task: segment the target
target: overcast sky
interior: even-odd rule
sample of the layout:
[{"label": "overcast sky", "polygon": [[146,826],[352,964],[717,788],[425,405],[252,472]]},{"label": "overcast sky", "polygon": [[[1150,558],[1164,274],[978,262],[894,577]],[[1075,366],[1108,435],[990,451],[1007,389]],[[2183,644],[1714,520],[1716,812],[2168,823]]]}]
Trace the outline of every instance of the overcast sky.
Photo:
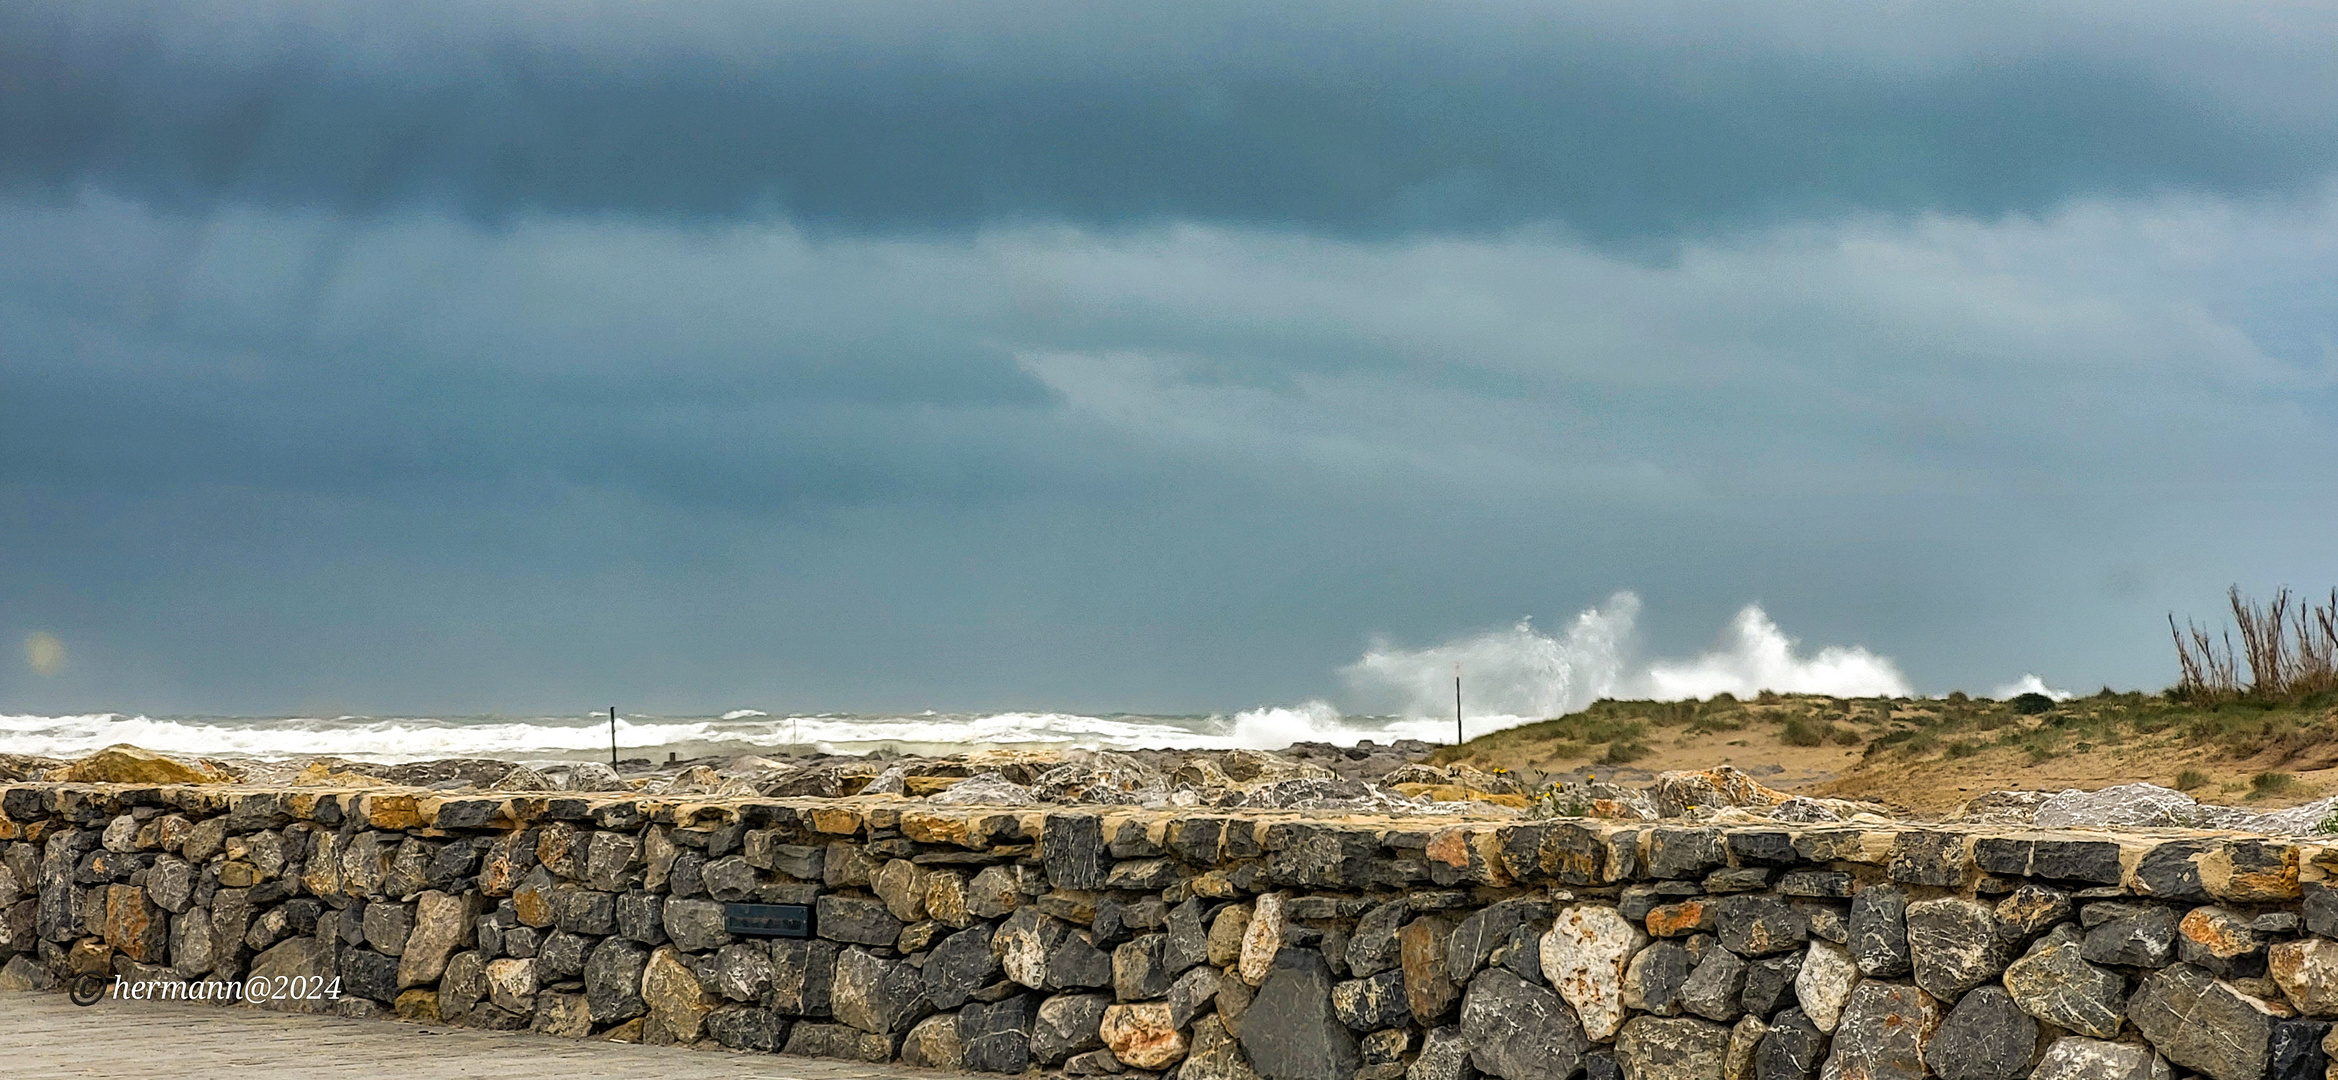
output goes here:
[{"label": "overcast sky", "polygon": [[2338,15],[2328,4],[1237,2],[626,2],[0,2],[0,635],[0,710],[209,712],[1019,708],[1201,712],[1328,695],[1376,639],[1427,646],[1534,619],[1554,629],[1621,589],[1643,600],[1633,648],[1651,656],[1695,654],[1751,602],[1803,643],[1873,649],[1924,692],[1986,689],[2033,671],[2055,687],[2163,687],[2174,679],[2165,614],[2214,615],[2225,586],[2328,588],[2338,572]]}]

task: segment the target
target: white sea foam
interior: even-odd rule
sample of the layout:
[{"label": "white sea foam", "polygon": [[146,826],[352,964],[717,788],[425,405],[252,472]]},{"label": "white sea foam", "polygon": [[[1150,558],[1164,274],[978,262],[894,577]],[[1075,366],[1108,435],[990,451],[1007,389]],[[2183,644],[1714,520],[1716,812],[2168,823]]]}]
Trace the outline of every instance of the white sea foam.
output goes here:
[{"label": "white sea foam", "polygon": [[1724,692],[1746,697],[1764,690],[1846,696],[1910,696],[1912,687],[1893,661],[1859,646],[1828,646],[1807,657],[1759,606],[1749,605],[1737,614],[1715,649],[1688,660],[1655,660],[1634,668],[1630,647],[1641,604],[1634,594],[1620,591],[1602,605],[1580,612],[1562,635],[1551,636],[1524,620],[1505,631],[1493,631],[1426,648],[1405,649],[1380,640],[1343,672],[1353,690],[1365,698],[1394,699],[1405,716],[1452,716],[1455,675],[1463,679],[1463,710],[1474,734],[1526,718],[1554,717],[1575,711],[1603,697],[1643,697],[1661,700],[1703,699]]},{"label": "white sea foam", "polygon": [[2021,678],[2011,683],[1997,687],[1990,692],[1990,698],[2002,701],[2028,693],[2037,693],[2056,701],[2067,701],[2075,695],[2070,691],[2048,687],[2039,676],[2033,673],[2025,673]]},{"label": "white sea foam", "polygon": [[[1539,631],[1530,621],[1416,650],[1377,640],[1358,661],[1340,670],[1356,713],[1322,700],[1263,706],[1226,716],[1090,715],[1060,712],[861,714],[785,714],[744,707],[707,717],[619,716],[615,729],[622,754],[639,757],[785,751],[862,752],[885,747],[909,753],[947,753],[977,747],[1276,749],[1295,743],[1452,739],[1454,668],[1463,674],[1468,736],[1575,711],[1602,697],[1705,698],[1724,691],[1743,696],[1765,690],[1863,696],[1908,696],[1909,684],[1892,661],[1860,647],[1828,646],[1808,656],[1756,605],[1741,610],[1714,649],[1691,659],[1633,664],[1631,646],[1641,601],[1621,591],[1601,605],[1579,612],[1557,636]],[[327,755],[376,760],[487,756],[525,759],[599,756],[610,746],[607,717],[157,717],[102,713],[65,716],[0,715],[0,748],[19,753],[74,757],[114,743],[130,743],[169,753],[279,757]],[[2068,697],[2027,675],[1999,698],[2030,690]]]}]

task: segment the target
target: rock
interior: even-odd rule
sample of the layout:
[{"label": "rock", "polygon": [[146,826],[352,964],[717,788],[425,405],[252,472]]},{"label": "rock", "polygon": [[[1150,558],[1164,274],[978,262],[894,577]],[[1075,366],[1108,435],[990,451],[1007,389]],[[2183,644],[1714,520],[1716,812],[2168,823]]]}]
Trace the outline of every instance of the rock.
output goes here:
[{"label": "rock", "polygon": [[1716,1022],[1735,1021],[1742,1009],[1741,998],[1747,978],[1748,963],[1733,951],[1723,948],[1708,951],[1681,987],[1678,1000],[1686,1011]]},{"label": "rock", "polygon": [[706,1033],[722,1046],[733,1049],[777,1053],[784,1044],[787,1022],[772,1011],[750,1005],[733,1005],[718,1009],[707,1016],[704,1026]]},{"label": "rock", "polygon": [[1245,928],[1238,958],[1238,973],[1245,982],[1254,987],[1262,985],[1284,943],[1287,926],[1284,897],[1281,893],[1269,893],[1259,897],[1253,905],[1250,918]]},{"label": "rock", "polygon": [[2023,937],[2034,936],[2071,917],[2074,909],[2068,892],[2033,883],[2021,886],[1997,904],[1995,912],[2002,930]]},{"label": "rock", "polygon": [[1384,1028],[1404,1027],[1411,1025],[1412,1017],[1401,970],[1388,970],[1367,978],[1341,982],[1332,989],[1332,1003],[1335,1012],[1350,1029],[1359,1032],[1368,1032]]},{"label": "rock", "polygon": [[1992,907],[1978,901],[1949,897],[1914,902],[1905,911],[1905,924],[1915,983],[1936,998],[1951,1002],[1968,990],[1997,978],[2007,961]]},{"label": "rock", "polygon": [[1461,995],[1460,988],[1448,975],[1445,968],[1449,938],[1457,921],[1446,915],[1438,914],[1412,919],[1399,933],[1399,957],[1410,1007],[1415,1018],[1425,1024],[1433,1024],[1445,1017]]},{"label": "rock", "polygon": [[929,798],[931,802],[943,805],[1031,806],[1039,803],[1030,788],[1009,781],[998,771],[978,773],[956,783]]},{"label": "rock", "polygon": [[1650,831],[1648,874],[1656,878],[1673,879],[1701,877],[1707,871],[1722,864],[1726,857],[1719,830],[1708,828],[1658,828]]},{"label": "rock", "polygon": [[1447,974],[1452,980],[1465,980],[1486,964],[1493,953],[1515,930],[1551,918],[1551,908],[1546,902],[1533,899],[1514,899],[1493,904],[1463,919],[1456,927],[1448,942]]},{"label": "rock", "polygon": [[953,1010],[965,1003],[978,990],[992,982],[1001,971],[999,962],[992,950],[992,935],[988,929],[977,927],[958,932],[945,938],[928,953],[922,972],[927,999],[938,1009]]},{"label": "rock", "polygon": [[2324,1080],[2329,1070],[2329,1056],[2324,1048],[2332,1028],[2330,1021],[2295,1019],[2285,1019],[2276,1021],[2268,1049],[2267,1080]]},{"label": "rock", "polygon": [[2266,938],[2252,926],[2253,917],[2218,906],[2192,908],[2178,923],[2176,940],[2177,958],[2200,967],[2221,978],[2254,977],[2266,974]]},{"label": "rock", "polygon": [[223,770],[206,762],[187,763],[129,744],[114,744],[52,771],[45,778],[52,782],[75,783],[200,785],[235,783],[235,778]]},{"label": "rock", "polygon": [[1834,1033],[1859,976],[1858,969],[1845,949],[1822,941],[1809,943],[1795,979],[1795,995],[1802,1012],[1820,1032]]},{"label": "rock", "polygon": [[1226,1029],[1215,1015],[1202,1018],[1193,1025],[1188,1053],[1178,1075],[1179,1080],[1255,1080],[1256,1075],[1242,1055],[1238,1041]]},{"label": "rock", "polygon": [[2055,1039],[2030,1074],[2030,1080],[2170,1080],[2171,1072],[2165,1062],[2152,1053],[2151,1048],[2129,1043],[2117,1043],[2073,1036]]},{"label": "rock", "polygon": [[2039,1030],[2037,1023],[1999,986],[1982,986],[1965,993],[1942,1021],[1924,1052],[1924,1060],[1941,1080],[2016,1080],[2029,1070],[2037,1046]]},{"label": "rock", "polygon": [[1893,886],[1873,886],[1856,892],[1852,901],[1847,949],[1857,963],[1859,972],[1869,977],[1888,978],[1908,975],[1912,970],[1905,920],[1908,903],[1905,892]]},{"label": "rock", "polygon": [[830,1006],[836,1019],[860,1030],[885,1036],[902,1031],[933,1010],[925,995],[920,973],[907,962],[884,960],[863,949],[854,947],[844,949],[837,958]]},{"label": "rock", "polygon": [[160,962],[167,952],[169,925],[163,909],[155,903],[143,888],[129,885],[112,885],[105,890],[103,936],[107,944],[132,960],[142,963]]},{"label": "rock", "polygon": [[[710,900],[669,897],[663,903],[662,928],[677,948],[691,952],[711,951],[731,942],[733,937],[724,929],[723,904]],[[823,896],[819,920],[822,936],[829,936],[827,901],[829,897]]]},{"label": "rock", "polygon": [[1112,1005],[1106,1009],[1100,1021],[1100,1035],[1119,1062],[1134,1068],[1158,1070],[1182,1060],[1188,1048],[1185,1036],[1171,1021],[1168,1003],[1158,1001]]},{"label": "rock", "polygon": [[486,960],[479,952],[468,951],[454,955],[440,979],[437,992],[437,1011],[441,1020],[451,1023],[462,1023],[474,1007],[485,998],[487,991],[484,971]]},{"label": "rock", "polygon": [[[906,924],[880,902],[872,899],[823,892],[816,900],[815,926],[820,937],[839,942],[872,946],[891,946],[899,937]],[[673,934],[671,912],[674,901],[669,901],[668,933]],[[676,934],[677,944],[683,940]]]},{"label": "rock", "polygon": [[2013,1001],[2027,1014],[2065,1029],[2100,1039],[2114,1038],[2122,1025],[2126,1006],[2123,978],[2086,962],[2076,941],[2050,938],[2008,967],[2002,980]]},{"label": "rock", "polygon": [[[329,979],[337,975],[336,958],[330,945],[312,937],[295,937],[277,943],[253,959],[246,973],[246,980],[264,978],[273,983],[280,979]],[[277,1011],[316,1012],[328,1011],[329,1001],[308,997],[272,997],[258,1007]]]},{"label": "rock", "polygon": [[1739,895],[1714,902],[1718,934],[1723,945],[1740,956],[1759,957],[1797,950],[1811,936],[1808,917],[1783,901],[1767,896]]},{"label": "rock", "polygon": [[889,1061],[893,1053],[893,1040],[889,1037],[866,1033],[842,1024],[796,1023],[790,1027],[783,1053],[796,1056],[818,1057],[877,1063]]},{"label": "rock", "polygon": [[485,972],[488,999],[497,1007],[514,1014],[525,1016],[533,1014],[535,995],[539,985],[536,962],[532,959],[505,958],[492,961],[486,965]]},{"label": "rock", "polygon": [[746,1002],[760,1002],[773,987],[774,971],[769,955],[761,943],[737,943],[723,947],[714,957],[712,991],[733,1001]]},{"label": "rock", "polygon": [[2265,1074],[2274,1019],[2263,1002],[2250,997],[2195,966],[2178,963],[2145,977],[2128,1002],[2127,1017],[2153,1046],[2171,1062],[2221,1080],[2260,1080]]},{"label": "rock", "polygon": [[1336,1016],[1331,1001],[1333,978],[1326,960],[1313,949],[1289,949],[1279,954],[1243,1017],[1239,1040],[1254,1070],[1269,1080],[1347,1080],[1358,1064],[1359,1049],[1354,1036]]},{"label": "rock", "polygon": [[2089,910],[2115,909],[2116,914],[2086,931],[2081,955],[2093,963],[2142,967],[2159,967],[2168,963],[2173,956],[2179,919],[2172,909],[2156,905],[2121,905],[2090,905]]},{"label": "rock", "polygon": [[1757,1017],[1767,1018],[1775,1015],[1782,1007],[1793,1002],[1794,984],[1803,960],[1802,954],[1797,953],[1784,956],[1767,958],[1753,962],[1748,968],[1745,986],[1739,1001],[1746,1012]]},{"label": "rock", "polygon": [[1222,967],[1232,966],[1240,959],[1242,942],[1246,934],[1251,914],[1249,904],[1235,904],[1220,909],[1211,922],[1206,942],[1206,960],[1212,965]]},{"label": "rock", "polygon": [[1480,1071],[1511,1080],[1567,1080],[1579,1068],[1590,1041],[1573,1011],[1552,991],[1532,985],[1503,969],[1484,971],[1472,980],[1463,1001],[1460,1024],[1464,1038],[1470,1046],[1472,1064]]},{"label": "rock", "polygon": [[1615,1038],[1615,1063],[1623,1067],[1624,1080],[1718,1080],[1729,1058],[1729,1028],[1705,1021],[1684,1019],[1670,1020],[1652,1016],[1634,1016]]},{"label": "rock", "polygon": [[1039,844],[1040,852],[1048,879],[1055,887],[1063,889],[1100,889],[1106,887],[1110,862],[1100,815],[1052,813],[1046,816]]},{"label": "rock", "polygon": [[1167,934],[1147,934],[1120,945],[1112,955],[1112,984],[1119,1000],[1126,1002],[1158,999],[1168,994],[1173,975],[1166,963]]},{"label": "rock", "polygon": [[1720,1080],[1757,1080],[1757,1056],[1759,1045],[1768,1032],[1768,1025],[1758,1017],[1744,1016],[1731,1028]]},{"label": "rock", "polygon": [[1104,1012],[1112,1003],[1108,996],[1099,994],[1067,994],[1046,998],[1036,1012],[1030,1043],[1031,1058],[1040,1065],[1057,1065],[1073,1054],[1103,1046],[1098,1029]]},{"label": "rock", "polygon": [[2105,788],[2092,792],[2066,790],[2040,803],[2034,823],[2040,829],[2062,829],[2100,827],[2153,827],[2192,825],[2199,807],[2195,800],[2180,792],[2146,783],[2136,783]]},{"label": "rock", "polygon": [[413,913],[412,928],[405,937],[396,983],[401,988],[427,985],[438,980],[452,954],[470,940],[476,915],[475,893],[467,892],[455,895],[429,889],[419,894]]},{"label": "rock", "polygon": [[1634,956],[1648,944],[1648,936],[1616,909],[1596,904],[1576,904],[1560,909],[1542,940],[1542,974],[1575,1011],[1592,1042],[1607,1042],[1624,1023],[1624,974]]},{"label": "rock", "polygon": [[217,959],[211,918],[207,912],[197,911],[171,917],[170,925],[169,954],[172,960],[172,971],[183,978],[193,978],[211,970]]},{"label": "rock", "polygon": [[[147,868],[145,886],[150,898],[164,910],[175,914],[185,912],[191,902],[197,878],[197,868],[184,860],[167,854],[158,857],[153,866]],[[11,897],[6,903],[0,903],[0,907],[10,906],[16,901]]]},{"label": "rock", "polygon": [[956,1017],[955,1032],[963,1051],[964,1067],[976,1071],[1010,1073],[1021,1073],[1030,1066],[1032,1055],[1031,1048],[1035,1005],[1032,996],[1017,994],[996,1002],[968,1004]]},{"label": "rock", "polygon": [[1677,1015],[1682,1009],[1680,995],[1692,970],[1690,956],[1686,947],[1675,941],[1659,941],[1639,951],[1628,964],[1622,979],[1622,1002],[1627,1009],[1650,1013],[1660,1017]]},{"label": "rock", "polygon": [[1422,1049],[1408,1069],[1407,1080],[1474,1080],[1478,1072],[1471,1060],[1469,1044],[1457,1026],[1431,1028],[1424,1037]]},{"label": "rock", "polygon": [[991,938],[991,947],[1008,979],[1034,989],[1056,989],[1049,981],[1049,958],[1072,933],[1070,925],[1034,908],[1021,908],[1000,925]]},{"label": "rock", "polygon": [[[1412,913],[1407,901],[1400,898],[1371,908],[1358,921],[1350,938],[1347,953],[1347,962],[1352,974],[1362,978],[1394,967],[1399,963],[1400,948],[1397,933]],[[1172,933],[1177,925],[1172,915]],[[2333,922],[2338,925],[2338,914],[2334,914]]]},{"label": "rock", "polygon": [[1821,1071],[1822,1080],[1924,1080],[1926,1073],[1924,1053],[1941,1019],[1933,998],[1918,987],[1869,980],[1854,988],[1835,1032],[1832,1049]]},{"label": "rock", "polygon": [[893,917],[904,923],[918,922],[926,918],[927,870],[905,859],[896,858],[887,862],[872,878],[872,887]]},{"label": "rock", "polygon": [[1770,1025],[1756,1051],[1755,1072],[1756,1080],[1812,1080],[1820,1070],[1828,1044],[1828,1037],[1799,1008],[1789,1008],[1780,1013]]},{"label": "rock", "polygon": [[397,992],[396,980],[398,960],[367,949],[355,948],[343,951],[339,959],[339,969],[343,978],[345,994],[384,1003],[394,1000]]},{"label": "rock", "polygon": [[599,942],[588,955],[583,975],[588,1012],[594,1022],[603,1025],[622,1022],[646,1014],[647,1006],[639,990],[650,953],[649,948],[625,939],[612,937]]},{"label": "rock", "polygon": [[773,961],[773,988],[770,1007],[784,1016],[828,1017],[832,1014],[833,976],[840,947],[833,942],[822,940],[782,940],[774,940],[769,946]]},{"label": "rock", "polygon": [[[926,1017],[911,1028],[902,1045],[901,1062],[906,1065],[957,1072],[967,1070],[964,1042],[959,1034],[960,1017],[953,1012]],[[1028,1056],[1028,1040],[1026,1035],[1024,1046],[1026,1061]]]},{"label": "rock", "polygon": [[685,1044],[696,1041],[701,1035],[704,1019],[716,1002],[706,994],[692,969],[672,946],[656,948],[646,963],[642,979],[642,997],[648,1009],[643,1038],[648,1042]]},{"label": "rock", "polygon": [[1199,1016],[1205,1008],[1212,1006],[1223,985],[1223,979],[1215,969],[1204,966],[1191,969],[1177,979],[1168,995],[1173,1024],[1181,1029],[1189,1027],[1194,1017]]},{"label": "rock", "polygon": [[592,1025],[583,996],[574,994],[540,993],[537,997],[536,1008],[529,1027],[537,1033],[561,1037],[580,1038],[591,1034]]},{"label": "rock", "polygon": [[1662,817],[1680,817],[1691,807],[1715,808],[1728,807],[1776,807],[1788,801],[1792,796],[1763,785],[1735,768],[1723,766],[1714,769],[1694,771],[1670,771],[1659,774],[1650,792]]},{"label": "rock", "polygon": [[2338,943],[2317,937],[2284,942],[2271,947],[2268,960],[2269,973],[2289,1002],[2305,1015],[2323,1017],[2338,1016]]}]

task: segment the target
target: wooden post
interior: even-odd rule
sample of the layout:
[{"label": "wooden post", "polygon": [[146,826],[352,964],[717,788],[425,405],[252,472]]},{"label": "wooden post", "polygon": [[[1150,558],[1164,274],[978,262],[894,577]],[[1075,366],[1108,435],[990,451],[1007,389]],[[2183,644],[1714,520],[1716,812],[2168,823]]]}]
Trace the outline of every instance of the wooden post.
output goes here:
[{"label": "wooden post", "polygon": [[617,712],[613,705],[608,708],[609,715],[610,737],[610,764],[613,770],[618,766],[617,734],[616,730]]}]

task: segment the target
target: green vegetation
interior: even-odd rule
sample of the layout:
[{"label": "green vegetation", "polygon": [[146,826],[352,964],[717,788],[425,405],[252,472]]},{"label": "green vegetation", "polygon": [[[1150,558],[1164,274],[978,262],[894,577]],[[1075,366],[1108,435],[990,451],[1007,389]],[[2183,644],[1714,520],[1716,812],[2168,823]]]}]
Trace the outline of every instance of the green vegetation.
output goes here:
[{"label": "green vegetation", "polygon": [[2295,776],[2289,773],[2276,771],[2269,771],[2256,774],[2251,779],[2249,784],[2250,790],[2247,798],[2256,799],[2287,794],[2297,790],[2300,786]]},{"label": "green vegetation", "polygon": [[2177,775],[2174,786],[2179,790],[2189,791],[2204,787],[2211,783],[2213,778],[2207,773],[2196,769],[2186,769]]}]

